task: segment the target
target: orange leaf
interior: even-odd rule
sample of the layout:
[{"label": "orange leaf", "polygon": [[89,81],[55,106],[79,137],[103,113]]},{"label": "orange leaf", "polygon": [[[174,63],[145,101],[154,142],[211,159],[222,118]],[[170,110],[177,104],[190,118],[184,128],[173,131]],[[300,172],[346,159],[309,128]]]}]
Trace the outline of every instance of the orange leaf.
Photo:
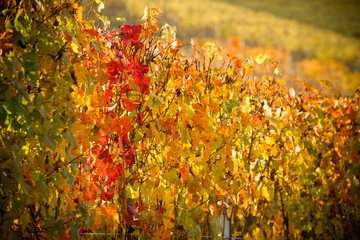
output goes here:
[{"label": "orange leaf", "polygon": [[242,63],[243,62],[239,59],[236,59],[234,62],[235,67],[240,68]]},{"label": "orange leaf", "polygon": [[180,169],[181,179],[181,183],[183,183],[187,178],[189,171],[189,167],[187,164],[185,165]]},{"label": "orange leaf", "polygon": [[131,120],[130,118],[126,116],[122,116],[120,119],[120,123],[122,127],[122,129],[121,127],[123,133],[125,134],[129,132],[131,132],[132,128],[131,124]]},{"label": "orange leaf", "polygon": [[129,112],[131,112],[138,107],[140,103],[139,102],[138,100],[134,100],[130,101],[127,97],[128,96],[124,95],[121,100],[121,101],[123,108]]},{"label": "orange leaf", "polygon": [[220,130],[222,133],[223,138],[228,139],[230,136],[231,135],[230,128],[225,126],[226,127],[221,127]]}]

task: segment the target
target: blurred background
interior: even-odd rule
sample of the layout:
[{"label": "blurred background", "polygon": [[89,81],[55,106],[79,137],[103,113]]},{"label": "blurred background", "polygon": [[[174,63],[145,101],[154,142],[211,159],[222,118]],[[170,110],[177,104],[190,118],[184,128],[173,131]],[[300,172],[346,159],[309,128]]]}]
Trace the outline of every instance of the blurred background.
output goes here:
[{"label": "blurred background", "polygon": [[[283,73],[282,77],[289,83],[293,76],[319,87],[319,80],[328,80],[333,84],[334,90],[344,95],[353,95],[360,84],[360,0],[209,0],[106,0],[102,14],[108,17],[111,22],[111,27],[115,28],[123,24],[139,24],[146,6],[160,8],[163,14],[159,18],[159,28],[166,23],[177,27],[177,37],[186,45],[192,39],[199,43],[198,48],[207,41],[211,41],[223,47],[222,52],[223,56],[229,55],[243,59],[251,57],[253,59],[260,53],[269,55],[276,61],[280,62],[280,68]],[[257,73],[262,74],[263,66],[257,66]],[[126,18],[125,22],[119,21],[119,18]],[[184,52],[188,51],[184,46]]]}]

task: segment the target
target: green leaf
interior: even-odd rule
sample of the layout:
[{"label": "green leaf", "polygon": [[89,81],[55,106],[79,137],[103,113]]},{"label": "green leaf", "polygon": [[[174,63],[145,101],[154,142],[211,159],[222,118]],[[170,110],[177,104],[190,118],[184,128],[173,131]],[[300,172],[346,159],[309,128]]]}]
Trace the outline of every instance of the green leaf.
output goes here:
[{"label": "green leaf", "polygon": [[236,100],[232,99],[230,101],[226,102],[225,103],[225,109],[226,109],[228,114],[231,114],[232,110],[234,107],[238,107],[239,106],[239,102],[235,99]]},{"label": "green leaf", "polygon": [[69,187],[74,187],[74,178],[71,173],[68,172],[64,166],[62,168],[63,170],[61,174],[62,174],[62,176],[68,179],[68,184],[71,186]]},{"label": "green leaf", "polygon": [[22,8],[20,8],[15,17],[14,21],[14,25],[15,29],[23,35],[23,36],[28,37],[29,37],[29,23],[28,26],[24,26],[24,23],[29,22],[29,19],[25,12],[24,14],[24,9]]},{"label": "green leaf", "polygon": [[27,191],[25,182],[24,181],[20,181],[20,185],[22,190],[22,192],[25,196],[29,196],[29,192]]},{"label": "green leaf", "polygon": [[44,140],[45,146],[51,149],[51,150],[55,150],[56,146],[56,144],[54,140],[55,139],[48,135],[46,136],[45,136]]},{"label": "green leaf", "polygon": [[78,228],[73,222],[69,222],[67,225],[68,228],[70,228],[69,234],[72,240],[73,239],[80,239],[80,234],[79,236]]},{"label": "green leaf", "polygon": [[171,172],[165,172],[164,174],[164,178],[171,183],[180,184],[179,177],[176,171],[176,169],[175,169]]},{"label": "green leaf", "polygon": [[55,219],[52,215],[45,220],[46,231],[49,236],[56,237],[64,236],[65,232],[65,227],[64,222],[62,219],[58,221],[55,221]]}]

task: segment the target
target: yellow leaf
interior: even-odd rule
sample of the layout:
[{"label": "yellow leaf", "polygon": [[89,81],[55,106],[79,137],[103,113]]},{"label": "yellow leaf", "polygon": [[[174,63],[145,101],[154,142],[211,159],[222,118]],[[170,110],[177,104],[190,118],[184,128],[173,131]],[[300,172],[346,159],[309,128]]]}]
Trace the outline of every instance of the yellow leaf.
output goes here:
[{"label": "yellow leaf", "polygon": [[241,103],[243,104],[239,106],[239,110],[244,113],[248,113],[252,111],[251,110],[250,99],[248,95],[245,100],[245,102]]},{"label": "yellow leaf", "polygon": [[210,104],[212,111],[215,113],[219,112],[220,108],[220,105],[216,99],[211,99]]},{"label": "yellow leaf", "polygon": [[246,70],[245,75],[247,76],[253,74],[254,70],[254,69],[251,63],[250,62],[246,62],[245,67],[245,72]]},{"label": "yellow leaf", "polygon": [[249,233],[247,233],[244,237],[245,240],[248,240],[253,239],[251,238]]},{"label": "yellow leaf", "polygon": [[173,226],[173,224],[169,218],[164,217],[163,219],[163,223],[166,229],[171,229]]},{"label": "yellow leaf", "polygon": [[79,22],[82,22],[83,18],[82,11],[83,13],[83,6],[81,4],[77,3],[74,4],[74,9],[75,9],[77,14],[76,14],[77,16],[76,17]]},{"label": "yellow leaf", "polygon": [[284,79],[280,79],[276,81],[278,85],[282,86],[285,85],[285,80]]},{"label": "yellow leaf", "polygon": [[72,41],[70,45],[71,47],[74,52],[74,53],[78,53],[79,52],[78,49],[77,45],[73,42]]},{"label": "yellow leaf", "polygon": [[272,156],[276,156],[278,153],[278,147],[277,146],[273,146],[270,151],[270,155]]},{"label": "yellow leaf", "polygon": [[275,139],[272,137],[270,137],[265,140],[265,141],[267,145],[273,145],[275,143]]},{"label": "yellow leaf", "polygon": [[[85,34],[81,33],[77,35],[76,38],[76,39],[80,45],[82,45],[86,50],[88,53],[90,50],[90,44]],[[75,45],[74,43],[75,47],[78,47]],[[108,60],[107,62],[109,62]]]},{"label": "yellow leaf", "polygon": [[262,194],[265,199],[270,202],[270,195],[266,186],[263,186],[262,189]]},{"label": "yellow leaf", "polygon": [[261,233],[261,229],[258,227],[256,227],[254,231],[253,232],[253,233],[255,237],[255,239],[261,239],[262,235]]},{"label": "yellow leaf", "polygon": [[164,39],[165,39],[170,42],[176,40],[176,26],[172,26],[168,24],[165,24],[162,28],[162,33],[161,37]]},{"label": "yellow leaf", "polygon": [[223,59],[220,53],[220,52],[222,48],[220,47],[216,47],[215,43],[212,42],[208,42],[204,44],[203,49],[206,50],[207,54],[211,57],[213,57],[217,56],[219,60],[222,60]]},{"label": "yellow leaf", "polygon": [[226,71],[228,76],[231,77],[234,75],[234,70],[232,68],[228,68]]},{"label": "yellow leaf", "polygon": [[264,55],[260,53],[255,59],[255,60],[258,64],[262,64],[263,63],[267,60],[268,56],[266,54]]}]

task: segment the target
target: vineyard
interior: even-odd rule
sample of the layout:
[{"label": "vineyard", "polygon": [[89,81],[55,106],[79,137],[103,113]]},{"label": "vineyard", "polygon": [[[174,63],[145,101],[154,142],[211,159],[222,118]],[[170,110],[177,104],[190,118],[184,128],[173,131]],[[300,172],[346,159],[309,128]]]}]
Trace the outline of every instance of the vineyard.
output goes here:
[{"label": "vineyard", "polygon": [[[360,163],[360,88],[350,97],[343,97],[331,89],[331,82],[325,80],[316,88],[296,78],[284,79],[277,59],[265,54],[244,58],[223,55],[221,47],[211,41],[198,46],[194,41],[182,42],[176,37],[176,27],[168,25],[158,26],[158,19],[162,14],[160,9],[147,7],[137,25],[122,24],[114,30],[110,28],[109,21],[100,14],[104,3],[98,0],[82,5],[79,1],[52,0],[20,1],[6,0],[1,2],[0,30],[0,235],[7,239],[353,239],[360,238]],[[186,45],[192,52],[186,56],[182,50]],[[258,69],[265,74],[256,75]]]},{"label": "vineyard", "polygon": [[[202,4],[196,4],[190,0],[142,0],[108,0],[103,12],[109,19],[113,27],[118,26],[120,17],[126,17],[127,24],[137,24],[143,13],[143,9],[147,6],[159,7],[164,13],[158,18],[160,25],[169,24],[174,26],[178,29],[177,36],[182,42],[187,43],[193,38],[195,42],[202,41],[217,41],[219,45],[223,47],[223,55],[229,54],[243,58],[255,57],[259,54],[269,53],[281,63],[281,67],[286,84],[291,84],[291,79],[295,77],[315,86],[321,80],[328,79],[343,96],[353,95],[360,84],[360,40],[358,36],[359,22],[359,2],[355,0],[338,1],[334,0],[299,0],[291,2],[282,0],[254,0],[250,1],[242,0],[199,0]],[[233,42],[236,38],[238,49],[228,48],[229,42]],[[255,71],[258,76],[264,73]],[[185,45],[183,49],[188,49]]]}]

